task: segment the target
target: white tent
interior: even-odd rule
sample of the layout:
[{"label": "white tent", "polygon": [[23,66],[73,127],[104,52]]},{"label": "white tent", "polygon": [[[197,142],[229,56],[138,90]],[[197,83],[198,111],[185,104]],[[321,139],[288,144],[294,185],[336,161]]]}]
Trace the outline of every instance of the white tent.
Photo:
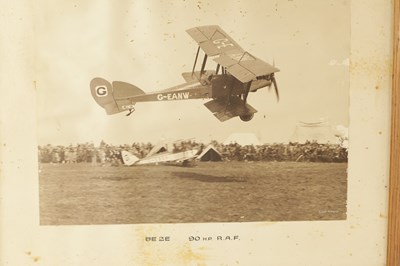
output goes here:
[{"label": "white tent", "polygon": [[222,156],[219,152],[214,146],[210,144],[210,145],[207,146],[197,158],[202,161],[220,161],[222,160]]},{"label": "white tent", "polygon": [[261,143],[257,137],[252,133],[233,133],[222,143],[225,145],[234,144],[236,143],[242,146],[251,145],[261,145]]}]

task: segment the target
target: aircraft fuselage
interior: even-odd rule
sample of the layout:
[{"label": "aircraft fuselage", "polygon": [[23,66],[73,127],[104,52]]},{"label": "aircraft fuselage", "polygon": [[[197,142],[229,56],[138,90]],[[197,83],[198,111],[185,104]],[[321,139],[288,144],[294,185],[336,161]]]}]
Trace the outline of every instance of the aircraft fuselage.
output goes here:
[{"label": "aircraft fuselage", "polygon": [[129,98],[135,102],[164,101],[187,100],[192,99],[225,98],[229,96],[239,96],[246,93],[250,85],[250,91],[253,92],[263,87],[270,85],[270,82],[265,80],[255,80],[249,83],[244,84],[240,82],[232,76],[227,74],[221,74],[219,75],[204,76],[200,81],[195,81],[189,82],[164,90],[136,96]]},{"label": "aircraft fuselage", "polygon": [[131,98],[131,100],[137,102],[160,101],[188,100],[191,99],[203,99],[210,98],[211,93],[211,89],[209,85],[202,85],[199,83],[188,86],[186,84],[182,84],[182,88],[174,91],[162,91],[150,93],[143,95],[139,95]]}]

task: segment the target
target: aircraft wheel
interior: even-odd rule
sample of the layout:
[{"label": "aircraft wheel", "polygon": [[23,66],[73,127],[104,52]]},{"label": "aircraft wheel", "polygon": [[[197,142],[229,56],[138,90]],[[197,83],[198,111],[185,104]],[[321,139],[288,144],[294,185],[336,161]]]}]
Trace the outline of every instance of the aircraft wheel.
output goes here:
[{"label": "aircraft wheel", "polygon": [[240,118],[241,120],[247,122],[251,120],[253,118],[254,114],[251,114],[247,115],[241,115]]}]

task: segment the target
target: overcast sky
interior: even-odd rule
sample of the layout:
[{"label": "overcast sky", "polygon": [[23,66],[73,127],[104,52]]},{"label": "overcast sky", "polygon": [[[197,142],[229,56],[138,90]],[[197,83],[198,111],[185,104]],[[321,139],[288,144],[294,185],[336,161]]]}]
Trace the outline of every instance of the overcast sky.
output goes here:
[{"label": "overcast sky", "polygon": [[[292,136],[298,121],[313,122],[324,120],[333,125],[348,125],[350,28],[350,1],[325,0],[239,1],[144,1],[36,1],[36,14],[35,29],[36,43],[38,140],[40,145],[49,143],[66,145],[85,142],[92,142],[97,145],[102,139],[109,143],[116,144],[158,140],[195,138],[204,141],[214,139],[222,141],[234,132],[253,132],[263,143],[288,142]],[[124,113],[110,116],[92,99],[89,86],[90,80],[95,77],[129,82],[148,92],[171,87],[184,82],[181,73],[191,71],[197,47],[185,30],[191,27],[218,24],[247,51],[265,61],[275,64],[281,71],[276,74],[281,100],[277,102],[273,90],[264,89],[249,95],[248,103],[258,110],[251,122],[242,122],[238,117],[222,123],[203,105],[207,100],[137,103],[135,112],[127,118]]]}]

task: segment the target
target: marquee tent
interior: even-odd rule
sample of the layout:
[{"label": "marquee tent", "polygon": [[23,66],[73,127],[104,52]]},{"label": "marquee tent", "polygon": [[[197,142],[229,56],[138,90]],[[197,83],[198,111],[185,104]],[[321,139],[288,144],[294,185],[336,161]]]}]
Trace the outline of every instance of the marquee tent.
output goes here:
[{"label": "marquee tent", "polygon": [[261,145],[261,143],[254,133],[233,133],[222,143],[225,145],[234,144],[236,143],[242,146],[251,145]]},{"label": "marquee tent", "polygon": [[329,123],[323,121],[321,122],[307,123],[309,122],[302,122],[300,121],[297,125],[291,138],[291,142],[304,143],[308,141],[311,142],[316,142],[321,144],[330,143],[338,143],[338,138],[336,137],[335,130],[331,127]]}]

